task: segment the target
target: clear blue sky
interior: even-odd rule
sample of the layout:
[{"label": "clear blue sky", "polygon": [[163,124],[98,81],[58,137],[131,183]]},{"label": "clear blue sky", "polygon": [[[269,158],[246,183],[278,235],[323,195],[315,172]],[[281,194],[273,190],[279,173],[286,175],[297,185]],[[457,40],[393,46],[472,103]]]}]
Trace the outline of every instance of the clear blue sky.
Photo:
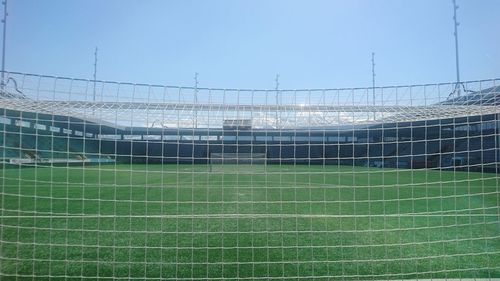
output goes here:
[{"label": "clear blue sky", "polygon": [[[395,0],[293,1],[287,0],[215,1],[63,0],[9,0],[9,11],[6,70],[82,78],[92,78],[95,45],[99,47],[98,79],[117,81],[192,86],[194,71],[199,73],[200,87],[273,88],[276,73],[280,74],[280,88],[360,87],[371,85],[371,51],[376,53],[377,86],[455,81],[455,59],[451,0],[423,0],[413,1]],[[500,0],[457,0],[460,7],[458,11],[462,81],[500,77]]]}]

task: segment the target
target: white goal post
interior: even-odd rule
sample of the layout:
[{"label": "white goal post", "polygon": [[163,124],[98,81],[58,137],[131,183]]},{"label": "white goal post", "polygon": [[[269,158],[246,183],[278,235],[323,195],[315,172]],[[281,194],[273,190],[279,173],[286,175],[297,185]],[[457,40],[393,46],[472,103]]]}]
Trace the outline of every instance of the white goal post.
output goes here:
[{"label": "white goal post", "polygon": [[266,164],[267,158],[266,153],[210,153],[210,157],[209,161],[211,165],[218,164],[251,164],[249,165],[256,164]]}]

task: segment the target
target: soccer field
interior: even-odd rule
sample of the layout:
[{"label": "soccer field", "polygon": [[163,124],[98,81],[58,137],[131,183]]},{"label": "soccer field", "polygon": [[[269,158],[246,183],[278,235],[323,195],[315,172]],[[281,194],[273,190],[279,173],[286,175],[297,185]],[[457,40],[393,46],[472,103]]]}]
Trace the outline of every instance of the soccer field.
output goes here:
[{"label": "soccer field", "polygon": [[201,280],[232,279],[331,280],[443,278],[500,278],[500,194],[497,174],[422,170],[404,170],[343,166],[273,165],[123,165],[5,168],[0,171],[1,195],[1,211],[0,274],[3,280],[45,279],[58,277],[69,279],[144,279]]}]

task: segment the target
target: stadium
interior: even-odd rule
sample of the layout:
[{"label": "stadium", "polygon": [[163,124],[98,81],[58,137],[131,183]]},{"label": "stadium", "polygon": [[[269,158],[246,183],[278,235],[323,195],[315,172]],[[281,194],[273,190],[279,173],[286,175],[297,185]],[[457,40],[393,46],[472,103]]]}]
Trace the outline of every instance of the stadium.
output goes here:
[{"label": "stadium", "polygon": [[385,87],[336,89],[224,89],[121,83],[17,73],[5,73],[8,81],[0,94],[1,224],[0,274],[6,279],[58,279],[259,280],[323,280],[500,278],[500,194],[499,190],[500,128],[500,80]]}]

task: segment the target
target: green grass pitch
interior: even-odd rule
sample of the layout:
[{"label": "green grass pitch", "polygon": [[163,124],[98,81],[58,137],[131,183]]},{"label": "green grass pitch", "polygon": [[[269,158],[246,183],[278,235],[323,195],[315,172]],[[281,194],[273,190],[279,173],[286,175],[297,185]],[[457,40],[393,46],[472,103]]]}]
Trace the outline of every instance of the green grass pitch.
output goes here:
[{"label": "green grass pitch", "polygon": [[499,180],[497,174],[418,170],[399,170],[343,166],[243,165],[209,167],[205,165],[104,165],[81,167],[48,167],[2,168],[0,173],[1,203],[0,280],[40,280],[47,279],[96,280],[110,279],[231,280],[333,280],[439,278],[477,278],[500,277],[500,243]]}]

